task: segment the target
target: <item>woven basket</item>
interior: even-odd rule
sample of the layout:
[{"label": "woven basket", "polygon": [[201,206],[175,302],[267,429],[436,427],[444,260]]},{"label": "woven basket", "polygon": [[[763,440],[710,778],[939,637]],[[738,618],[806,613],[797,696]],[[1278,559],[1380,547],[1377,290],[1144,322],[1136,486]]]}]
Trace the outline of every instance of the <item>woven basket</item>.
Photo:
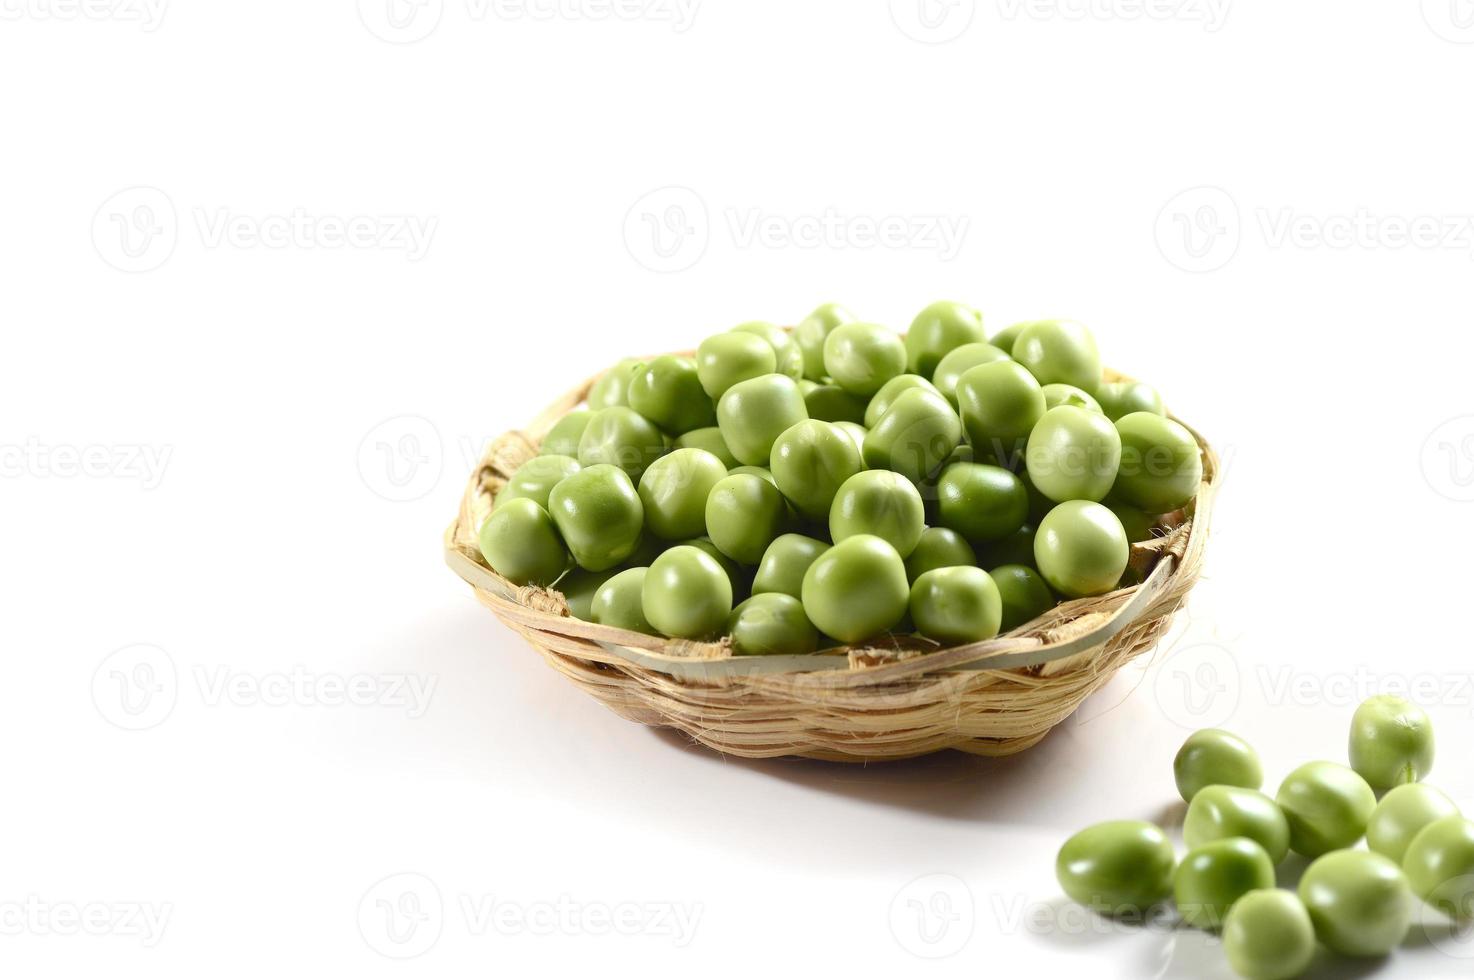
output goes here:
[{"label": "woven basket", "polygon": [[1032,622],[992,640],[943,649],[917,636],[895,636],[806,656],[734,656],[727,641],[707,643],[663,639],[571,618],[563,596],[554,589],[515,586],[489,568],[480,555],[475,535],[496,494],[518,467],[536,454],[539,442],[556,421],[583,401],[595,377],[564,395],[524,430],[506,433],[489,445],[465,492],[458,515],[444,536],[447,563],[503,622],[524,637],[553,667],[626,720],[678,729],[698,742],[732,755],[756,758],[791,756],[850,762],[902,759],[948,749],[995,757],[1016,754],[1037,744],[1126,663],[1158,642],[1199,576],[1220,468],[1214,451],[1195,431],[1203,457],[1203,483],[1188,510],[1165,518],[1163,536],[1131,546],[1131,570],[1139,583],[1105,595],[1064,602]]}]

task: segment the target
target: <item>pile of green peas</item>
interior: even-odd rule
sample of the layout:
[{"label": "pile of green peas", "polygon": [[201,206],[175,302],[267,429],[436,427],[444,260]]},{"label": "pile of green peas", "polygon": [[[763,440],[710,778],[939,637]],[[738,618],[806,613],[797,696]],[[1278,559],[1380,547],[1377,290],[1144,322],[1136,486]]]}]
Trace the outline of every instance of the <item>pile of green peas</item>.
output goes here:
[{"label": "pile of green peas", "polygon": [[913,632],[944,645],[981,641],[1031,621],[1065,598],[1099,595],[1121,587],[1132,542],[1148,539],[1163,518],[1191,503],[1203,476],[1199,446],[1186,428],[1168,418],[1160,393],[1144,383],[1104,381],[1096,342],[1077,322],[1046,320],[1016,324],[988,338],[979,311],[959,303],[937,302],[920,311],[904,336],[825,303],[790,332],[767,322],[746,323],[704,339],[694,355],[622,360],[593,383],[584,406],[561,418],[497,496],[478,536],[487,564],[513,583],[557,588],[576,618],[648,634],[702,640],[728,635],[737,655],[802,654],[894,633]]},{"label": "pile of green peas", "polygon": [[[1172,898],[1184,924],[1221,933],[1222,945],[1235,972],[1251,980],[1291,980],[1307,971],[1319,945],[1343,957],[1381,957],[1402,943],[1410,927],[1415,897],[1460,924],[1474,923],[1474,825],[1444,793],[1421,782],[1433,766],[1434,736],[1427,713],[1399,696],[1383,695],[1366,700],[1354,714],[1349,742],[1349,766],[1327,761],[1308,762],[1287,775],[1273,799],[1260,791],[1265,776],[1256,751],[1239,736],[1214,728],[1191,734],[1174,759],[1175,781],[1187,808],[1182,834],[1189,851],[1180,863],[1164,830],[1146,821],[1121,820],[1092,826],[1066,841],[1056,860],[1056,876],[1069,897],[1107,916],[1138,915]],[[1276,888],[1276,869],[1291,851],[1311,860],[1294,891]]]}]

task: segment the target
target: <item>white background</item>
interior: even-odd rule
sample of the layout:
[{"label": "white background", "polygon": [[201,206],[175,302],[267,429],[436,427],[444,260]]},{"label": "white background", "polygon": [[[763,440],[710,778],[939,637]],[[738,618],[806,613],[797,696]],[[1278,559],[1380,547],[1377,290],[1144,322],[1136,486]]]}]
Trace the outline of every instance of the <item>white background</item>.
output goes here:
[{"label": "white background", "polygon": [[[1259,745],[1273,787],[1299,761],[1342,757],[1351,708],[1366,694],[1415,684],[1443,739],[1434,781],[1473,805],[1468,555],[1474,546],[1474,243],[1468,102],[1474,70],[1474,14],[1466,0],[1391,3],[1060,0],[634,3],[573,0],[257,3],[0,0],[4,380],[0,387],[0,576],[7,672],[0,694],[6,777],[0,888],[0,969],[12,976],[507,975],[724,976],[840,970],[850,976],[1228,976],[1220,954],[1202,934],[1116,931],[1074,915],[1052,879],[1053,853],[1069,832],[1106,817],[1178,820],[1169,760],[1192,727],[1226,724]],[[1144,657],[1034,752],[1003,762],[949,756],[869,768],[727,759],[615,718],[548,669],[440,564],[440,536],[481,445],[622,354],[679,348],[746,318],[792,321],[831,298],[898,328],[940,296],[978,303],[994,330],[1022,317],[1071,316],[1093,325],[1110,364],[1149,380],[1222,449],[1228,467],[1207,570],[1164,660]],[[1474,944],[1439,927],[1415,931],[1385,975],[1469,976]]]}]

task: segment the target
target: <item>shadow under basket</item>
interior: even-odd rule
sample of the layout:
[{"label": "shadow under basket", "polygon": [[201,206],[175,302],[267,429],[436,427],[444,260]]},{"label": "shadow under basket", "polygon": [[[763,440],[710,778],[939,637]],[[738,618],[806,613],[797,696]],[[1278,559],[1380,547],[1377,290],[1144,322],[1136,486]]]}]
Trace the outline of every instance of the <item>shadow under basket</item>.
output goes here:
[{"label": "shadow under basket", "polygon": [[517,587],[485,565],[475,538],[496,494],[518,468],[537,453],[540,441],[557,420],[583,402],[592,378],[557,401],[524,430],[509,432],[492,442],[470,480],[457,515],[444,537],[446,561],[503,623],[523,636],[553,667],[623,718],[649,725],[673,728],[718,751],[751,759],[790,756],[850,762],[904,759],[948,749],[999,758],[1033,747],[1124,665],[1160,641],[1200,573],[1212,505],[1220,477],[1217,454],[1190,426],[1202,452],[1203,482],[1188,508],[1162,520],[1153,540],[1132,544],[1129,577],[1137,583],[1101,596],[1065,601],[1037,619],[995,639],[943,649],[920,637],[891,635],[806,656],[734,656],[727,640],[705,643],[660,638],[574,619],[557,588]]}]

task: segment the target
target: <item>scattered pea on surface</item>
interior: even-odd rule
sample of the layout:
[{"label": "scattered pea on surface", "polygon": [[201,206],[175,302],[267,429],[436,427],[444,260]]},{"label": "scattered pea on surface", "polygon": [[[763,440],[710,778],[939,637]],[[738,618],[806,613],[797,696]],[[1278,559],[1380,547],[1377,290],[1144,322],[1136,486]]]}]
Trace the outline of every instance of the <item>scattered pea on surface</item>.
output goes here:
[{"label": "scattered pea on surface", "polygon": [[1369,821],[1366,836],[1369,848],[1401,865],[1410,843],[1426,826],[1443,818],[1459,815],[1459,809],[1448,796],[1441,791],[1427,785],[1414,783],[1396,787],[1387,793],[1377,805]]},{"label": "scattered pea on surface", "polygon": [[1278,804],[1256,789],[1227,785],[1209,785],[1197,790],[1188,806],[1183,829],[1184,842],[1190,847],[1196,847],[1214,840],[1238,837],[1254,840],[1262,847],[1276,866],[1283,861],[1289,851],[1290,833],[1288,821]]},{"label": "scattered pea on surface", "polygon": [[1142,821],[1122,820],[1097,824],[1074,835],[1063,845],[1056,859],[1056,874],[1061,887],[1072,900],[1104,914],[1140,913],[1166,899],[1172,892],[1176,859],[1172,845],[1160,828]]},{"label": "scattered pea on surface", "polygon": [[1248,743],[1236,735],[1220,729],[1202,729],[1189,736],[1174,759],[1174,777],[1182,798],[1189,803],[1202,788],[1212,785],[1224,785],[1259,790],[1263,783],[1263,769],[1257,754]]},{"label": "scattered pea on surface", "polygon": [[1212,931],[1220,930],[1232,906],[1248,892],[1275,887],[1274,864],[1259,843],[1244,837],[1232,837],[1212,841],[1193,847],[1175,871],[1174,892],[1179,913],[1188,925]]},{"label": "scattered pea on surface", "polygon": [[1349,740],[1349,757],[1351,765],[1377,793],[1384,792],[1396,786],[1420,781],[1432,770],[1435,752],[1434,737],[1431,721],[1424,711],[1403,698],[1392,695],[1379,695],[1368,699],[1359,706],[1353,718]]},{"label": "scattered pea on surface", "polygon": [[1245,894],[1229,911],[1223,928],[1222,943],[1231,966],[1241,976],[1251,980],[1295,980],[1309,968],[1315,953],[1316,941],[1313,923],[1303,903],[1295,893],[1280,889],[1264,889]]},{"label": "scattered pea on surface", "polygon": [[701,548],[681,544],[661,554],[647,570],[642,587],[642,609],[647,620],[653,627],[666,636],[690,639],[709,639],[721,633],[731,613],[733,595],[730,580],[721,565]]},{"label": "scattered pea on surface", "polygon": [[1281,784],[1276,800],[1289,822],[1292,850],[1301,855],[1314,858],[1355,844],[1364,834],[1376,803],[1375,795],[1362,777],[1349,768],[1331,762],[1317,761],[1305,764],[1290,773]]},{"label": "scattered pea on surface", "polygon": [[1337,850],[1319,857],[1309,865],[1299,883],[1298,894],[1305,905],[1320,941],[1333,951],[1347,956],[1374,957],[1386,955],[1404,940],[1411,921],[1411,893],[1407,879],[1397,865],[1381,855],[1363,851]]},{"label": "scattered pea on surface", "polygon": [[1402,866],[1417,897],[1439,912],[1461,922],[1474,921],[1474,822],[1456,814],[1438,819],[1421,830],[1409,845],[1403,859]]}]

